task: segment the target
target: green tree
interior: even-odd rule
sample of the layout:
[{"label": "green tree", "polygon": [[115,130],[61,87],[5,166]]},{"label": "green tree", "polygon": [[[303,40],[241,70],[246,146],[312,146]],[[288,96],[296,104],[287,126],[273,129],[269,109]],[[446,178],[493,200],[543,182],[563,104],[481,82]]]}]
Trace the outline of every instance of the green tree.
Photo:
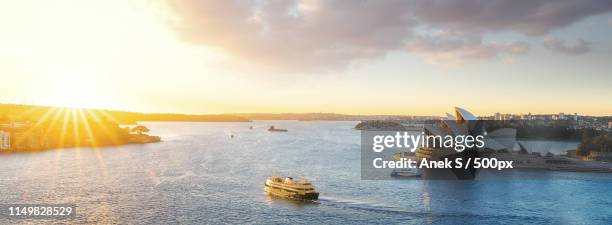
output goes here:
[{"label": "green tree", "polygon": [[140,135],[144,133],[146,133],[150,131],[147,127],[140,125],[136,126],[131,129],[131,132],[135,132],[139,134]]}]

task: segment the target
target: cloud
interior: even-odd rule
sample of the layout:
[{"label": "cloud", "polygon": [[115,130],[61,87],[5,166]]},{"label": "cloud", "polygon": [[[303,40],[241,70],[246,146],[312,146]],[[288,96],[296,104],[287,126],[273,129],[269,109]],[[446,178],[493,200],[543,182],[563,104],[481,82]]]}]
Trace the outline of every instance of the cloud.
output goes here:
[{"label": "cloud", "polygon": [[582,1],[552,0],[533,0],[527,1],[505,0],[420,0],[415,3],[415,14],[423,23],[454,30],[478,32],[514,31],[530,35],[543,35],[554,29],[565,27],[588,16],[605,13],[612,11],[612,1],[606,0],[586,0]]},{"label": "cloud", "polygon": [[[477,61],[502,58],[517,55],[526,54],[529,49],[529,45],[524,42],[496,43],[487,43],[483,42],[482,38],[478,36],[468,36],[446,32],[442,32],[434,35],[418,37],[408,45],[408,51],[421,56],[422,56],[427,63],[452,67],[462,65],[468,61]],[[505,58],[506,62],[512,58]]]},{"label": "cloud", "polygon": [[582,39],[578,39],[573,43],[567,43],[563,40],[556,38],[552,37],[548,37],[544,39],[543,44],[546,48],[554,51],[569,55],[579,55],[584,54],[590,51],[591,49],[590,47],[591,43]]},{"label": "cloud", "polygon": [[398,0],[380,2],[376,1],[235,1],[215,1],[199,0],[197,1],[171,1],[170,6],[178,15],[180,19],[176,25],[177,32],[189,42],[217,47],[241,58],[261,63],[272,63],[292,67],[329,67],[345,66],[354,59],[363,59],[382,57],[386,52],[403,47],[404,41],[412,35],[412,29],[416,23],[405,10],[406,2]]},{"label": "cloud", "polygon": [[[463,59],[474,60],[496,59],[501,56],[523,54],[528,50],[527,44],[522,42],[494,43],[482,41],[487,34],[502,32],[513,32],[536,36],[544,35],[552,30],[565,27],[585,17],[612,11],[612,1],[603,0],[570,1],[548,0],[518,1],[514,0],[415,0],[411,1],[397,0],[372,1],[336,0],[228,0],[224,1],[206,0],[166,0],[173,15],[173,27],[182,39],[190,43],[219,49],[246,62],[273,67],[301,70],[332,70],[345,68],[355,61],[378,59],[393,51],[406,51],[423,56],[427,60],[434,58],[441,60],[459,61]],[[424,35],[416,31],[424,27],[451,33],[469,33],[472,37],[465,39],[440,36]]]}]

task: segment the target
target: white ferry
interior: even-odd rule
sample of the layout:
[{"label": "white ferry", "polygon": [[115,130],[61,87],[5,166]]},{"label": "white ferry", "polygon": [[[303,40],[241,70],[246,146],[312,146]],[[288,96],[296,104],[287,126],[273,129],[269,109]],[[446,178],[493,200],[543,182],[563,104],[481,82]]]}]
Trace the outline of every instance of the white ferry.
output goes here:
[{"label": "white ferry", "polygon": [[313,201],[318,200],[319,193],[315,191],[315,189],[311,182],[305,179],[295,180],[290,177],[286,177],[272,176],[268,177],[265,183],[265,191],[267,194],[284,198],[306,201]]}]

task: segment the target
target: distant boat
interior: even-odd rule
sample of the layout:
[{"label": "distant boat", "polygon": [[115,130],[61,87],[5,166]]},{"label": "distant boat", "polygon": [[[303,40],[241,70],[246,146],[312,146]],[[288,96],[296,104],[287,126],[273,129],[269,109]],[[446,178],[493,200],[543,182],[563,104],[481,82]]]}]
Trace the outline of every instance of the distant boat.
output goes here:
[{"label": "distant boat", "polygon": [[421,176],[421,175],[417,170],[413,169],[394,169],[390,175],[393,177],[400,178],[420,178]]},{"label": "distant boat", "polygon": [[286,129],[280,129],[273,127],[275,126],[270,126],[270,129],[269,127],[268,131],[273,132],[288,132],[288,130]]},{"label": "distant boat", "polygon": [[250,126],[249,129],[251,129],[251,130],[255,128],[252,126]]}]

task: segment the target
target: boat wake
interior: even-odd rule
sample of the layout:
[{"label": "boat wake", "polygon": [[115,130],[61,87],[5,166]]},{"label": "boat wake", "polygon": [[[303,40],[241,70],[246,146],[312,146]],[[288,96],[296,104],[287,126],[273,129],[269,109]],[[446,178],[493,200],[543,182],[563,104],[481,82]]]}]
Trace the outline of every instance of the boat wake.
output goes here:
[{"label": "boat wake", "polygon": [[393,206],[388,205],[383,203],[378,203],[366,200],[353,199],[339,198],[328,196],[323,196],[319,198],[319,203],[322,205],[334,207],[338,208],[349,209],[362,210],[376,212],[404,212],[401,208]]},{"label": "boat wake", "polygon": [[447,213],[431,211],[413,211],[406,208],[388,205],[365,200],[347,199],[338,198],[327,196],[321,196],[318,201],[320,206],[336,208],[346,210],[352,210],[363,211],[372,213],[389,214],[399,215],[405,219],[425,219],[428,221],[460,221],[478,218],[483,221],[497,221],[502,220],[519,222],[522,221],[539,221],[543,223],[548,223],[553,222],[546,218],[529,216],[505,215],[485,215],[467,212],[463,213],[455,212],[451,213]]},{"label": "boat wake", "polygon": [[157,187],[161,185],[167,184],[176,183],[184,179],[194,176],[196,174],[192,171],[191,170],[172,176],[163,176],[158,178],[155,185],[153,186]]}]

